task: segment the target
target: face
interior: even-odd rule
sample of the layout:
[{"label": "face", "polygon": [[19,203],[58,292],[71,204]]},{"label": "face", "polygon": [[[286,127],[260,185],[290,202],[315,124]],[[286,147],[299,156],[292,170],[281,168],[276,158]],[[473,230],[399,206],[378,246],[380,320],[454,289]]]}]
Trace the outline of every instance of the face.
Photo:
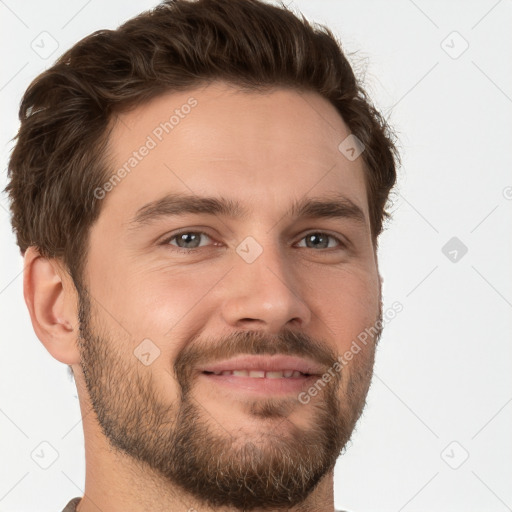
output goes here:
[{"label": "face", "polygon": [[100,428],[112,446],[168,484],[178,487],[207,504],[249,510],[259,507],[288,508],[304,501],[323,477],[332,470],[363,409],[372,373],[374,350],[381,331],[348,360],[343,356],[360,333],[378,324],[381,315],[380,282],[370,229],[362,158],[347,160],[337,147],[350,133],[335,109],[319,95],[279,89],[263,94],[243,92],[219,82],[202,88],[164,95],[119,117],[111,134],[110,156],[116,179],[96,194],[102,201],[100,217],[91,228],[84,288],[80,293],[80,369]]}]

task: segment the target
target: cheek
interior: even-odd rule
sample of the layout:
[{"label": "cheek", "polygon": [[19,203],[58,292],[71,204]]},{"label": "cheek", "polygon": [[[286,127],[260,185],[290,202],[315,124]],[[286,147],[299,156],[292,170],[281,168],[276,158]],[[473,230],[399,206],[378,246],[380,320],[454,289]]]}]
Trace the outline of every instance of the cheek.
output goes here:
[{"label": "cheek", "polygon": [[[221,279],[230,268],[230,264],[213,263],[206,265],[174,265],[153,261],[134,265],[133,261],[110,261],[106,258],[95,259],[93,288],[97,293],[96,297],[106,311],[105,318],[113,329],[129,333],[128,343],[136,346],[147,338],[155,342],[164,356],[161,360],[172,361],[174,355],[193,337],[202,331],[212,317],[218,316],[221,298],[217,293]],[[359,334],[376,321],[380,302],[378,274],[375,267],[365,260],[337,267],[317,264],[304,267],[299,264],[290,272],[293,276],[291,286],[312,312],[310,328],[312,332],[320,333],[337,344],[337,350],[342,353]]]},{"label": "cheek", "polygon": [[326,276],[317,276],[312,284],[308,288],[313,291],[308,298],[315,317],[320,319],[323,324],[318,327],[335,341],[338,352],[343,352],[349,348],[353,340],[357,339],[359,335],[369,328],[375,325],[379,315],[380,299],[380,289],[377,273],[360,270],[353,270],[344,269]]},{"label": "cheek", "polygon": [[[184,343],[196,334],[195,330],[200,331],[207,321],[208,315],[206,308],[211,305],[208,295],[224,272],[216,272],[211,266],[207,268],[191,267],[180,269],[155,267],[149,272],[145,269],[139,273],[135,272],[126,277],[122,288],[123,292],[120,298],[127,329],[139,338],[149,338],[155,341],[162,349],[171,352],[179,350],[180,339]],[[203,321],[194,321],[199,318]]]}]

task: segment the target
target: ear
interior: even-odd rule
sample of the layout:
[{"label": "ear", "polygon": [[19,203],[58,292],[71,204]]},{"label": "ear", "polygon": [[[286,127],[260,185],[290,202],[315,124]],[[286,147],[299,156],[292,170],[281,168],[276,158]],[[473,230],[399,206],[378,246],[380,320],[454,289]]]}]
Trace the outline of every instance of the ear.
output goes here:
[{"label": "ear", "polygon": [[23,286],[24,298],[28,308],[34,330],[37,336],[51,355],[60,362],[73,365],[79,363],[80,357],[76,339],[78,332],[78,305],[76,288],[71,278],[57,260],[42,257],[36,248],[32,246],[26,249],[24,257],[24,273]]}]

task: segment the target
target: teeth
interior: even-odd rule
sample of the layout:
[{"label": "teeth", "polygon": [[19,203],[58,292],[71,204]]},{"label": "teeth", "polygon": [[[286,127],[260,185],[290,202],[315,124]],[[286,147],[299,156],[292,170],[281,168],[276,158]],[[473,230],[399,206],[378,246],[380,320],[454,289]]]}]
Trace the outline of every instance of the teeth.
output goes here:
[{"label": "teeth", "polygon": [[265,377],[268,378],[283,378],[284,374],[284,372],[278,371],[270,371],[265,373]]},{"label": "teeth", "polygon": [[230,375],[242,377],[263,378],[268,378],[272,379],[281,378],[295,378],[302,377],[305,375],[299,371],[290,370],[278,371],[251,370],[226,370],[224,371],[220,371],[208,372],[217,375]]}]

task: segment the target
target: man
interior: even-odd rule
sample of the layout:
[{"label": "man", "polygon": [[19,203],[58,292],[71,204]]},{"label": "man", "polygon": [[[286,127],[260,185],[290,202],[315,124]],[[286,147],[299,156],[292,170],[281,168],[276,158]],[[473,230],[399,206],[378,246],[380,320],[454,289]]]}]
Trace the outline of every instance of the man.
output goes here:
[{"label": "man", "polygon": [[395,182],[396,151],[385,122],[367,100],[331,31],[299,19],[289,10],[254,0],[170,0],[111,31],[99,31],[80,41],[29,86],[20,108],[21,127],[8,169],[13,226],[25,261],[24,294],[35,332],[51,355],[71,368],[77,385],[85,438],[86,478],[84,495],[70,501],[64,511],[334,511],[333,469],[361,414],[370,384],[376,346],[382,330],[381,282],[377,259],[377,241],[386,214],[386,199]]}]

